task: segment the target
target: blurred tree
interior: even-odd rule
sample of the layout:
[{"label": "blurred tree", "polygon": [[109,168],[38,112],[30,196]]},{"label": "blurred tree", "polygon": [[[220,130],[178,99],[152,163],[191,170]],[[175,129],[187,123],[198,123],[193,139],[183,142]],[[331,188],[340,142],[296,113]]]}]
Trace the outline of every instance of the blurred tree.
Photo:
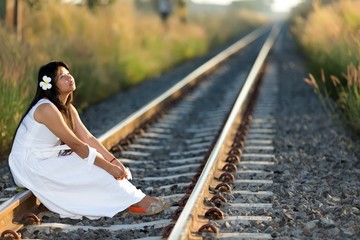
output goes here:
[{"label": "blurred tree", "polygon": [[0,19],[3,20],[5,19],[6,7],[6,1],[0,1]]},{"label": "blurred tree", "polygon": [[14,30],[19,40],[21,39],[22,19],[22,6],[24,2],[21,0],[4,0],[2,6],[4,7],[5,11],[4,16],[5,14],[5,23],[8,29]]},{"label": "blurred tree", "polygon": [[26,0],[27,4],[32,8],[34,6],[38,4],[40,4],[41,0]]},{"label": "blurred tree", "polygon": [[335,3],[333,2],[338,2],[341,0],[312,0],[313,3],[326,4]]},{"label": "blurred tree", "polygon": [[118,0],[86,0],[86,2],[89,8],[91,8],[91,9],[96,7],[99,6],[104,5],[108,5],[113,3],[117,1]]},{"label": "blurred tree", "polygon": [[134,0],[134,2],[136,9],[141,11],[148,12],[154,12],[155,6],[154,1],[150,0]]}]

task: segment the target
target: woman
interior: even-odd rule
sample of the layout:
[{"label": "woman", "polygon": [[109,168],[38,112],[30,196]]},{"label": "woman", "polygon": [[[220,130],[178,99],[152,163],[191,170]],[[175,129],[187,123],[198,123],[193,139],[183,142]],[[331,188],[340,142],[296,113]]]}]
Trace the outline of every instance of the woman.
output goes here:
[{"label": "woman", "polygon": [[110,217],[128,208],[130,213],[147,215],[161,212],[166,207],[161,201],[146,195],[141,191],[137,189],[127,180],[128,176],[126,169],[123,164],[100,143],[86,128],[81,121],[77,111],[71,103],[76,85],[67,65],[62,62],[51,62],[39,68],[36,94],[18,127],[15,135],[11,152],[9,156],[9,163],[15,182],[19,186],[27,188],[50,210],[58,213],[61,217],[78,218],[85,216],[91,219],[95,219],[103,216]]}]

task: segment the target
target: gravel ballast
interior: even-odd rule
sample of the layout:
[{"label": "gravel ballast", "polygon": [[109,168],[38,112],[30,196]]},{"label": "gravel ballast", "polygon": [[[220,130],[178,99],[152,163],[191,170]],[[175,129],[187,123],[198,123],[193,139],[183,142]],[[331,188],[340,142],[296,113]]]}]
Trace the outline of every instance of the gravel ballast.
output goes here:
[{"label": "gravel ballast", "polygon": [[278,162],[275,168],[273,208],[273,236],[288,239],[360,239],[360,201],[359,197],[360,179],[359,155],[355,154],[354,138],[349,130],[336,124],[324,110],[318,98],[310,87],[303,80],[308,74],[305,69],[305,63],[296,50],[292,39],[287,31],[286,36],[282,35],[278,40],[277,48],[273,51],[273,58],[278,64],[279,104],[279,111],[276,115],[278,125],[277,134],[274,142],[276,158]]}]

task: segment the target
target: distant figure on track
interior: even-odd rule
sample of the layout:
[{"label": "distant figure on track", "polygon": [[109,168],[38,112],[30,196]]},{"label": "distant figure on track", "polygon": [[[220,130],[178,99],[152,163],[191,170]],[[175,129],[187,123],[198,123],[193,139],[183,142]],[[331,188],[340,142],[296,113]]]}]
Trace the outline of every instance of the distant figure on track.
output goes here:
[{"label": "distant figure on track", "polygon": [[57,213],[62,217],[78,219],[84,216],[90,219],[95,219],[101,217],[111,217],[127,208],[132,214],[149,215],[159,213],[167,207],[162,200],[147,196],[128,181],[129,173],[128,169],[93,136],[83,124],[76,109],[72,106],[73,95],[76,85],[67,65],[62,62],[50,62],[39,69],[35,96],[20,122],[15,135],[11,152],[9,156],[9,165],[16,184],[31,190],[38,199],[50,210]]},{"label": "distant figure on track", "polygon": [[169,26],[168,19],[170,15],[172,9],[170,0],[158,0],[157,5],[158,3],[158,9],[160,16],[161,20],[162,20],[165,30],[169,30]]}]

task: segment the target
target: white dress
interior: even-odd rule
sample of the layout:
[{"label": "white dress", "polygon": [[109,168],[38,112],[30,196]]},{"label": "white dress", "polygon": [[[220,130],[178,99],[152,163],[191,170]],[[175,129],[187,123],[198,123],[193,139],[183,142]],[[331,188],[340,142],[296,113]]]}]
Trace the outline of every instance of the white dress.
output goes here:
[{"label": "white dress", "polygon": [[15,182],[18,186],[27,188],[50,210],[57,213],[62,217],[67,217],[77,219],[81,218],[85,216],[91,219],[95,219],[101,217],[111,217],[143,199],[146,195],[134,186],[127,180],[117,180],[107,172],[94,164],[96,150],[89,147],[89,156],[84,160],[75,153],[65,156],[59,156],[59,150],[70,149],[65,145],[60,145],[60,139],[53,134],[46,126],[36,121],[33,116],[35,109],[42,103],[52,103],[46,99],[41,99],[29,112],[24,119],[17,131],[9,158],[9,165]]}]

